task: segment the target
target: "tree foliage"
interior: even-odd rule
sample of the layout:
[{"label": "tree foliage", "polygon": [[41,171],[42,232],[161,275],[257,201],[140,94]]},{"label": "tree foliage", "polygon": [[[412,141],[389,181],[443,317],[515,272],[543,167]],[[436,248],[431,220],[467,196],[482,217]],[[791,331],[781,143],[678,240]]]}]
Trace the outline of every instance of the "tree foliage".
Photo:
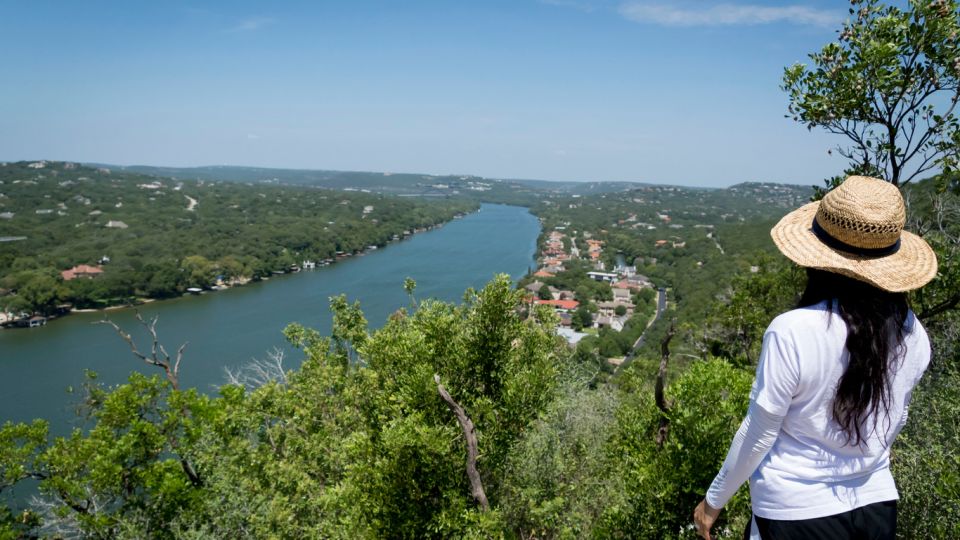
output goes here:
[{"label": "tree foliage", "polygon": [[[335,322],[330,338],[294,324],[285,331],[289,340],[305,352],[303,367],[252,390],[228,384],[215,399],[190,390],[180,391],[172,380],[133,374],[126,384],[110,390],[92,384],[86,402],[93,427],[47,442],[46,425],[7,425],[0,432],[1,490],[28,478],[39,479],[40,497],[26,514],[3,513],[7,535],[21,531],[108,538],[130,536],[161,538],[215,537],[234,538],[293,537],[440,537],[483,536],[502,527],[499,510],[509,453],[531,423],[554,400],[564,375],[566,353],[561,341],[551,333],[556,321],[546,309],[525,320],[518,315],[523,298],[502,275],[480,292],[469,292],[462,306],[426,300],[411,315],[401,310],[381,329],[370,334],[360,308],[341,297],[330,300]],[[463,433],[437,391],[436,375],[478,427],[480,458],[477,464],[495,509],[484,513],[471,498],[463,466],[465,459]]]},{"label": "tree foliage", "polygon": [[881,4],[876,0],[854,0],[850,9],[851,18],[844,24],[837,40],[810,55],[812,66],[797,64],[785,69],[782,88],[789,94],[789,116],[811,129],[817,127],[845,137],[848,144],[838,146],[838,152],[851,162],[851,172],[884,178],[898,186],[937,169],[950,170],[957,166],[960,127],[955,113],[960,94],[960,8],[954,0],[910,0],[906,9]]}]

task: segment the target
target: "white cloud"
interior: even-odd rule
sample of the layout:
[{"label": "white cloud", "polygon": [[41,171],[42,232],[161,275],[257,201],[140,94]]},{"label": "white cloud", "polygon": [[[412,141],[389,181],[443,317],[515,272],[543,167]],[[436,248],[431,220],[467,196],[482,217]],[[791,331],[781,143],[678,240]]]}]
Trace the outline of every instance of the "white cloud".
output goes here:
[{"label": "white cloud", "polygon": [[749,4],[720,3],[707,6],[678,3],[634,1],[621,4],[618,11],[624,18],[636,22],[678,27],[750,25],[757,25],[784,22],[801,25],[807,25],[828,27],[839,26],[843,19],[843,13],[831,10],[824,10],[802,5],[772,6]]},{"label": "white cloud", "polygon": [[261,137],[255,134],[249,133],[251,134],[247,134],[247,139],[250,140],[257,140],[261,138]]},{"label": "white cloud", "polygon": [[268,17],[252,17],[243,20],[233,27],[228,30],[231,32],[242,32],[255,31],[260,29],[275,22],[275,19]]}]

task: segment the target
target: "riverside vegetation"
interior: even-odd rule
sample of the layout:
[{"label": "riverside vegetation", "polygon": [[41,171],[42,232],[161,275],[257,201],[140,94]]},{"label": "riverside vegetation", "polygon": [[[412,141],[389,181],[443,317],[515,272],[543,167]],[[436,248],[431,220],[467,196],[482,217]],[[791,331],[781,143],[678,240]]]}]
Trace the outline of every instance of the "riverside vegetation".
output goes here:
[{"label": "riverside vegetation", "polygon": [[[624,256],[675,295],[669,318],[635,363],[598,381],[594,366],[553,334],[558,318],[548,308],[531,306],[503,275],[479,291],[468,290],[461,305],[418,299],[413,281],[405,283],[411,305],[394,313],[379,330],[370,330],[359,306],[342,297],[332,298],[333,328],[329,337],[292,324],[285,336],[304,352],[300,369],[260,365],[209,396],[179,386],[178,369],[189,369],[190,361],[151,346],[140,356],[160,369],[156,376],[132,375],[126,385],[103,389],[92,379],[84,401],[85,426],[68,437],[51,439],[43,420],[0,428],[0,490],[6,496],[16,484],[34,481],[39,494],[25,505],[10,503],[0,511],[0,537],[191,538],[382,538],[695,538],[689,516],[715,474],[744,411],[760,338],[770,318],[792,305],[803,286],[803,273],[764,252],[771,214],[715,219],[716,238],[690,224],[677,234],[697,233],[656,248],[661,231],[632,226],[633,199],[676,193],[604,193],[546,193],[533,207],[549,229],[559,226],[606,236],[608,257]],[[904,10],[857,0],[838,40],[812,56],[814,69],[788,68],[784,82],[799,121],[837,131],[850,141],[851,171],[873,173],[901,185],[909,207],[909,226],[938,251],[939,275],[910,299],[933,340],[933,362],[913,396],[910,419],[892,451],[892,464],[900,493],[899,538],[960,538],[960,429],[960,256],[960,178],[953,171],[959,142],[952,105],[958,103],[958,3],[916,0]],[[743,488],[725,509],[715,531],[718,538],[739,538],[749,518],[748,493]],[[934,178],[902,185],[928,158],[944,172]],[[888,116],[868,109],[876,102],[888,106]],[[926,100],[941,89],[949,93],[943,101]],[[919,152],[902,150],[920,141]],[[607,204],[629,213],[608,212]]]},{"label": "riverside vegetation", "polygon": [[[479,207],[467,200],[415,200],[358,192],[333,191],[301,186],[281,186],[171,179],[60,162],[19,162],[0,165],[0,311],[48,314],[65,302],[79,308],[100,308],[111,305],[134,303],[140,298],[164,298],[182,294],[188,288],[209,288],[218,282],[227,284],[259,279],[298,268],[306,261],[317,263],[355,254],[373,246],[382,246],[414,231],[435,226]],[[61,280],[60,272],[80,264],[95,265],[101,260],[103,273],[94,279]]]}]

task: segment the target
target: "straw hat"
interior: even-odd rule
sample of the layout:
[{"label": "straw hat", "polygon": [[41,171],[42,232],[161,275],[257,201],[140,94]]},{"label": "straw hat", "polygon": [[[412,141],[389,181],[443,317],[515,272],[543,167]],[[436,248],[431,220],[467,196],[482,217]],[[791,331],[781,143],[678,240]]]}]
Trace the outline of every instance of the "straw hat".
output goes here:
[{"label": "straw hat", "polygon": [[898,188],[884,180],[852,175],[839,186],[825,195],[821,201],[807,204],[785,216],[771,231],[773,241],[783,254],[801,266],[815,268],[844,275],[892,292],[901,292],[920,288],[937,274],[937,258],[931,247],[921,237],[903,230],[906,219],[905,204]]}]

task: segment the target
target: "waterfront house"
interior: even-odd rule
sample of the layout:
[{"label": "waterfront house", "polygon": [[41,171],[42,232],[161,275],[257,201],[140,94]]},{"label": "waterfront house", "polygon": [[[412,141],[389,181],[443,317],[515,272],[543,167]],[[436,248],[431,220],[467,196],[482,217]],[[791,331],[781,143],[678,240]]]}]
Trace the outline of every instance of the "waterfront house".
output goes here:
[{"label": "waterfront house", "polygon": [[68,281],[79,278],[95,278],[104,272],[99,266],[93,266],[82,264],[66,270],[62,271],[61,275],[64,281]]}]

